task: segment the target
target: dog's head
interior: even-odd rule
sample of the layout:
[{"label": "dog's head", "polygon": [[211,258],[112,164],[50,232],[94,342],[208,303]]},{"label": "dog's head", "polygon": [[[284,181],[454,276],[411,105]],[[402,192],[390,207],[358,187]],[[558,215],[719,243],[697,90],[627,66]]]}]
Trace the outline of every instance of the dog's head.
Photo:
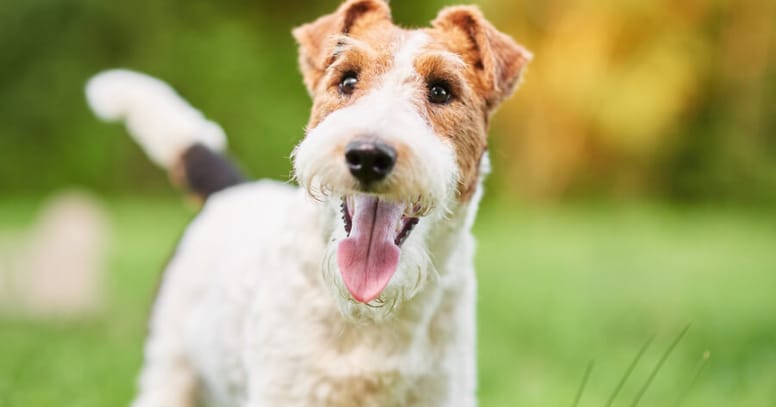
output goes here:
[{"label": "dog's head", "polygon": [[481,163],[486,152],[489,115],[514,90],[531,54],[494,28],[475,7],[452,7],[442,10],[429,28],[409,30],[393,25],[388,5],[382,0],[349,0],[334,13],[297,28],[293,33],[300,46],[300,64],[306,86],[314,101],[305,139],[294,150],[295,177],[312,196],[330,205],[335,221],[324,266],[324,277],[339,298],[342,311],[353,316],[367,312],[385,316],[397,303],[415,296],[435,269],[429,256],[430,236],[458,206],[469,201],[479,186]]}]

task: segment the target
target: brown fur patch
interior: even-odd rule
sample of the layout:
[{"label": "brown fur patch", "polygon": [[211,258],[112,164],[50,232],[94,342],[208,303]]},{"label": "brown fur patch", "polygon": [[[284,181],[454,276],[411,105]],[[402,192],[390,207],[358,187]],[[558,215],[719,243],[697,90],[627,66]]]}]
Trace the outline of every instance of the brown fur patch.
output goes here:
[{"label": "brown fur patch", "polygon": [[[494,108],[513,93],[520,78],[522,71],[532,57],[531,53],[521,46],[517,44],[508,36],[500,32],[487,21],[478,8],[471,6],[456,6],[443,9],[431,24],[439,34],[438,38],[466,59],[479,74],[481,85],[480,89],[490,108]],[[462,41],[461,34],[467,39]]]},{"label": "brown fur patch", "polygon": [[335,45],[333,38],[341,34],[352,35],[367,29],[387,24],[392,26],[389,6],[383,0],[349,0],[342,4],[336,12],[322,17],[315,21],[301,26],[293,30],[292,34],[299,44],[299,61],[305,84],[312,95],[316,88],[327,67],[327,62]]},{"label": "brown fur patch", "polygon": [[[451,141],[455,149],[460,176],[458,188],[460,199],[464,201],[468,200],[476,189],[479,163],[487,145],[487,123],[483,119],[487,111],[486,104],[478,92],[476,84],[477,78],[470,65],[462,65],[443,57],[434,56],[433,52],[428,55],[422,55],[415,60],[415,70],[430,83],[443,81],[450,86],[454,98],[447,104],[439,106],[426,101],[427,118],[435,133]],[[434,42],[432,48],[443,48],[439,42]]]},{"label": "brown fur patch", "polygon": [[457,159],[461,174],[459,188],[461,201],[468,200],[475,191],[479,175],[480,162],[487,148],[487,132],[489,124],[489,117],[500,103],[514,92],[523,69],[531,58],[531,54],[509,37],[500,32],[485,19],[478,8],[469,6],[457,6],[443,9],[432,23],[433,29],[427,31],[438,46],[461,56],[466,63],[466,68],[460,73],[466,78],[465,82],[475,95],[459,91],[457,103],[451,103],[449,110],[435,114],[437,118],[432,121],[440,133],[448,135],[456,146]]},{"label": "brown fur patch", "polygon": [[[313,106],[307,128],[314,128],[329,114],[353,103],[375,86],[381,76],[389,70],[393,63],[392,54],[398,43],[399,33],[391,24],[386,24],[383,29],[370,29],[365,35],[342,37],[336,41],[336,45],[332,50],[326,69],[322,74],[313,96]],[[345,95],[340,92],[339,85],[343,77],[351,72],[357,75],[358,81],[355,91],[349,95]],[[381,42],[379,39],[386,39]]]}]

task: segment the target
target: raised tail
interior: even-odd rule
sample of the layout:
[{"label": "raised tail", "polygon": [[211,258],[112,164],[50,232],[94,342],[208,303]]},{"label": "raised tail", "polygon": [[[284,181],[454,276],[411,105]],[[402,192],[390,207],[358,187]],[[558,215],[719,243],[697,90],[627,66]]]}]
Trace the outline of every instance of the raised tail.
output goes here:
[{"label": "raised tail", "polygon": [[88,103],[97,116],[106,121],[120,121],[126,123],[127,130],[154,163],[167,170],[173,183],[188,189],[203,200],[212,194],[244,181],[242,174],[223,154],[227,143],[223,129],[216,123],[208,120],[182,98],[167,84],[153,77],[127,70],[109,70],[98,74],[89,80],[85,89]]}]

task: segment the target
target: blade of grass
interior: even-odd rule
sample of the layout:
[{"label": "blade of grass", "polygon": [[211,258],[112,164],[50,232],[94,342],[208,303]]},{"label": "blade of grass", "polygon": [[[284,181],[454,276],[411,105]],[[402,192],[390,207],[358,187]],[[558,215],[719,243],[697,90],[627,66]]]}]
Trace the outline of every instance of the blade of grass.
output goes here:
[{"label": "blade of grass", "polygon": [[677,407],[684,401],[699,377],[703,372],[707,366],[711,355],[709,351],[705,351],[701,359],[698,363],[695,373],[687,386],[674,405]]},{"label": "blade of grass", "polygon": [[635,368],[644,354],[651,344],[654,339],[654,336],[652,336],[644,343],[636,355],[631,363],[628,367],[625,373],[618,383],[616,387],[606,403],[604,407],[610,407],[624,385],[627,381]]},{"label": "blade of grass", "polygon": [[578,390],[576,396],[572,405],[572,407],[577,407],[581,399],[587,384],[593,368],[594,364],[594,360],[591,360],[588,364],[585,371],[583,376],[582,381]]},{"label": "blade of grass", "polygon": [[678,344],[688,331],[692,323],[688,323],[671,344],[656,365],[648,377],[646,381],[632,402],[631,407],[636,407],[645,393],[665,362]]}]

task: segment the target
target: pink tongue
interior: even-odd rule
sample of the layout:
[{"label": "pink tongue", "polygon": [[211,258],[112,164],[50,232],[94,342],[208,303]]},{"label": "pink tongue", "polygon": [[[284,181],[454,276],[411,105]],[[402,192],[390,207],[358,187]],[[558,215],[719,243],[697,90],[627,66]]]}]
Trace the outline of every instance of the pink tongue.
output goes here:
[{"label": "pink tongue", "polygon": [[350,236],[339,244],[337,254],[337,261],[345,285],[354,299],[363,303],[367,303],[377,298],[385,288],[396,270],[399,261],[400,249],[394,242],[396,235],[396,228],[401,219],[403,209],[403,205],[379,201],[376,197],[366,196],[359,196],[354,199],[353,222]]}]

